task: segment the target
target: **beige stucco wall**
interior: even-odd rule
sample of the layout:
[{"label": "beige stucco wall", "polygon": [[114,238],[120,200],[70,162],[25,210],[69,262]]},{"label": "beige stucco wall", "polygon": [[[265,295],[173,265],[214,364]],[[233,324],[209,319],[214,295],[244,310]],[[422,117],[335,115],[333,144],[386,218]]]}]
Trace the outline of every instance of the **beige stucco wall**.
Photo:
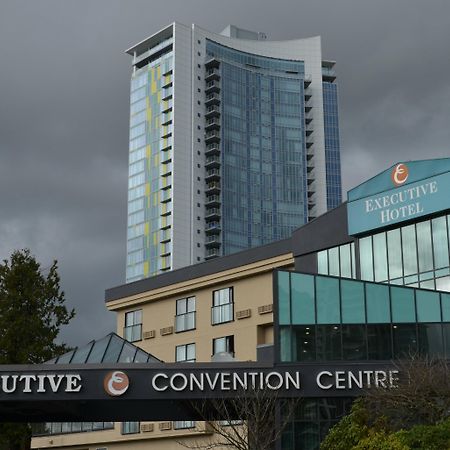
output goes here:
[{"label": "beige stucco wall", "polygon": [[[167,362],[173,362],[175,358],[175,346],[192,343],[196,343],[196,361],[201,362],[210,362],[212,354],[212,339],[219,337],[234,335],[235,357],[239,361],[256,360],[256,345],[273,343],[273,313],[261,314],[257,308],[273,304],[273,270],[277,268],[294,268],[294,263],[291,253],[229,270],[175,284],[111,302],[107,304],[108,309],[117,312],[117,333],[122,336],[123,332],[125,313],[140,308],[143,312],[143,332],[154,330],[155,337],[134,343],[146,351]],[[178,450],[183,448],[177,441],[182,438],[194,440],[203,436],[197,433],[194,439],[191,431],[181,430],[160,430],[160,423],[153,423],[153,431],[129,435],[120,435],[120,423],[116,423],[114,430],[110,430],[33,438],[32,448],[70,448],[74,450],[94,450],[104,447],[111,449],[131,449]],[[223,324],[211,325],[212,291],[233,286],[235,316],[238,311],[251,309],[250,317]],[[196,329],[184,332],[161,335],[161,328],[174,327],[176,300],[189,296],[196,296]]]}]

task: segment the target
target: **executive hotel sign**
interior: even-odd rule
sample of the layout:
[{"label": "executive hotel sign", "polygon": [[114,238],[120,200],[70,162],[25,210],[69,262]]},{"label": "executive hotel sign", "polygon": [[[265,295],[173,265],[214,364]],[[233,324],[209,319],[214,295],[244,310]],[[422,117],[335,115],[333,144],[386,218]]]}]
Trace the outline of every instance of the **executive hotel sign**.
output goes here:
[{"label": "executive hotel sign", "polygon": [[102,368],[87,365],[55,366],[25,366],[24,370],[16,366],[0,366],[0,420],[81,420],[131,420],[139,418],[143,420],[160,420],[195,419],[188,404],[213,398],[231,398],[262,389],[275,393],[280,398],[360,395],[363,390],[376,386],[393,387],[396,382],[399,373],[387,364],[313,364],[283,367],[252,364],[235,363],[223,365],[197,364],[187,367],[174,364],[146,365],[137,364],[119,365]]},{"label": "executive hotel sign", "polygon": [[[354,235],[384,227],[450,208],[450,172],[441,173],[437,170],[437,175],[421,178],[420,163],[398,163],[388,171],[381,174],[368,182],[349,192],[349,200],[347,205],[349,234]],[[364,185],[369,186],[366,190]]]}]

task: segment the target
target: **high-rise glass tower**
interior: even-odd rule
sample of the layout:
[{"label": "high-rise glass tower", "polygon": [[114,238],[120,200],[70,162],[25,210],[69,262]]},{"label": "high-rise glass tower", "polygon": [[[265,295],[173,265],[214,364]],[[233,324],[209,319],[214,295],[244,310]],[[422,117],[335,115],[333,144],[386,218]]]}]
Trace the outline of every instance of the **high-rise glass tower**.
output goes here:
[{"label": "high-rise glass tower", "polygon": [[322,60],[320,37],[283,41],[268,41],[265,35],[229,26],[219,35],[197,27],[174,23],[127,50],[133,58],[131,88],[128,205],[127,274],[128,282],[290,236],[292,230],[341,203],[340,157],[336,79],[333,62]]}]

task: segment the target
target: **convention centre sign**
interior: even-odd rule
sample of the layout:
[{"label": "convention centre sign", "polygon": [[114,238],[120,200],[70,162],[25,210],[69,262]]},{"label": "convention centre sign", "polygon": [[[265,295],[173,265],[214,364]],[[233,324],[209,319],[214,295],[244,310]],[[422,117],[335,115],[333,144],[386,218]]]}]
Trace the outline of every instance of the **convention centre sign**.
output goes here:
[{"label": "convention centre sign", "polygon": [[415,163],[399,163],[368,182],[368,187],[364,184],[349,192],[347,208],[349,235],[356,235],[435,213],[450,208],[450,171],[442,173],[442,166],[433,168],[437,174],[423,178],[420,178],[426,174],[430,175],[430,165],[426,165],[426,171],[419,161]]},{"label": "convention centre sign", "polygon": [[257,363],[195,364],[158,364],[74,365],[0,366],[0,420],[19,421],[51,421],[148,420],[197,420],[194,404],[216,398],[230,399],[250,395],[257,391],[264,390],[280,399],[307,397],[355,396],[373,387],[394,387],[399,374],[389,363],[367,363],[361,364],[309,364],[278,366],[268,366]]}]

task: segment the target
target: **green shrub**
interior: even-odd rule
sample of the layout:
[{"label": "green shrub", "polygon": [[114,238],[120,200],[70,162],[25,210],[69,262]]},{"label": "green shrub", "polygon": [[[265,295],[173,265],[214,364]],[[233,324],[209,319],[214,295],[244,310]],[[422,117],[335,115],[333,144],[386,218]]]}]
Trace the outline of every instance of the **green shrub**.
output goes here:
[{"label": "green shrub", "polygon": [[433,450],[441,450],[450,449],[450,419],[435,425],[418,425],[413,427],[409,430],[402,430],[394,434],[398,440],[412,450],[420,449]]}]

